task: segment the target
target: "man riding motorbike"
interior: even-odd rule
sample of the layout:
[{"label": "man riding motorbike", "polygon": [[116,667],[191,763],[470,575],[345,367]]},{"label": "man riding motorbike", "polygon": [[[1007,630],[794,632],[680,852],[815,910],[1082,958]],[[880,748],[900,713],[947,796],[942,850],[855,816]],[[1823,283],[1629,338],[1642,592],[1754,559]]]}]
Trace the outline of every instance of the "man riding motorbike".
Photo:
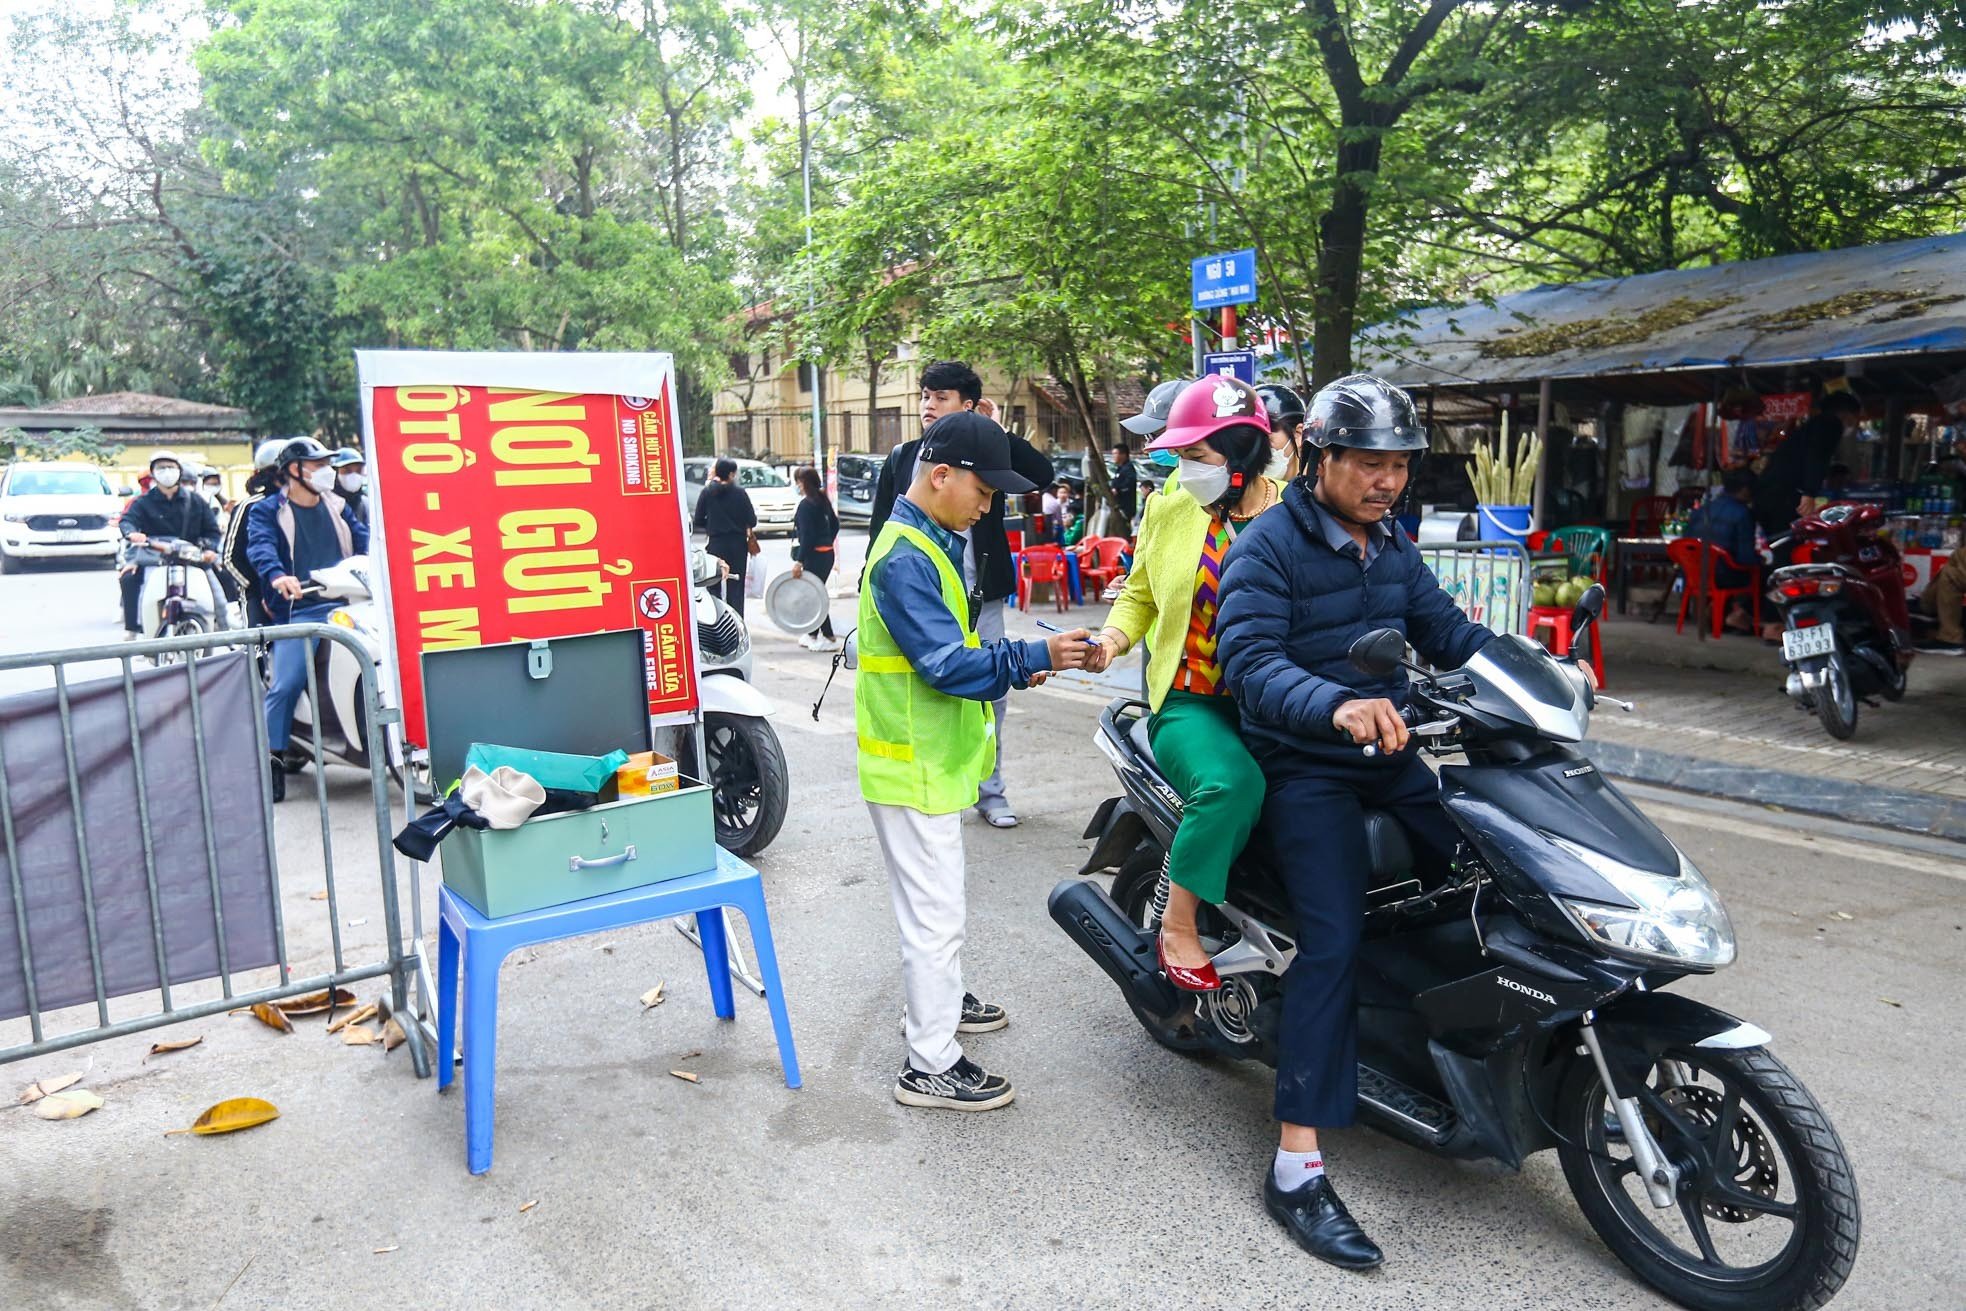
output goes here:
[{"label": "man riding motorbike", "polygon": [[[368,550],[368,529],[334,491],[336,475],[330,465],[330,452],[312,438],[298,437],[282,448],[275,462],[281,481],[280,490],[252,504],[246,513],[249,561],[264,590],[262,598],[274,623],[324,622],[340,601],[299,604],[305,582],[315,571]],[[292,638],[271,644],[272,678],[265,702],[273,800],[284,800],[285,776],[282,757],[288,747],[296,705],[307,684],[307,641]]]},{"label": "man riding motorbike", "polygon": [[1457,848],[1457,829],[1438,803],[1438,780],[1414,751],[1401,712],[1408,682],[1403,671],[1379,680],[1362,675],[1347,658],[1352,643],[1373,629],[1398,628],[1425,660],[1444,668],[1460,666],[1495,635],[1466,618],[1392,519],[1427,439],[1409,396],[1377,378],[1356,374],[1330,383],[1313,396],[1303,434],[1310,459],[1285,494],[1282,512],[1260,517],[1242,533],[1224,568],[1218,630],[1227,683],[1241,710],[1243,738],[1269,781],[1261,828],[1279,856],[1296,929],[1297,955],[1286,973],[1274,1113],[1281,1124],[1280,1146],[1264,1185],[1265,1206],[1307,1252],[1344,1268],[1378,1266],[1383,1254],[1350,1215],[1325,1176],[1317,1130],[1353,1124],[1357,1097],[1355,968],[1371,864],[1363,808],[1390,811],[1408,832],[1423,867],[1445,868]]},{"label": "man riding motorbike", "polygon": [[[126,509],[119,523],[120,532],[131,547],[143,547],[152,537],[176,538],[202,546],[204,562],[215,562],[221,534],[211,502],[184,484],[182,463],[175,453],[161,449],[152,455],[148,471],[153,484]],[[127,563],[120,572],[127,581],[122,590],[125,641],[141,636],[141,577],[137,563]],[[222,597],[214,595],[214,605],[224,605]]]}]

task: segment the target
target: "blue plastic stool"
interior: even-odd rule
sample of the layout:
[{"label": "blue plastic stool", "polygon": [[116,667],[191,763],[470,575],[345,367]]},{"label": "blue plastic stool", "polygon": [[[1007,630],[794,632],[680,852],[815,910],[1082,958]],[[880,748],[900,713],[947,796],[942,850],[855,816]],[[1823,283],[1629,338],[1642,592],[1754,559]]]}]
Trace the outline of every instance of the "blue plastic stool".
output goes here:
[{"label": "blue plastic stool", "polygon": [[801,1080],[759,873],[743,861],[719,848],[717,868],[688,877],[501,918],[486,917],[442,886],[439,891],[437,1071],[440,1092],[454,1079],[461,942],[464,980],[465,1108],[468,1166],[472,1175],[488,1172],[492,1162],[498,969],[507,955],[520,947],[687,914],[695,914],[716,1015],[723,1019],[736,1018],[722,909],[727,906],[742,911],[749,926],[788,1088],[800,1088]]}]

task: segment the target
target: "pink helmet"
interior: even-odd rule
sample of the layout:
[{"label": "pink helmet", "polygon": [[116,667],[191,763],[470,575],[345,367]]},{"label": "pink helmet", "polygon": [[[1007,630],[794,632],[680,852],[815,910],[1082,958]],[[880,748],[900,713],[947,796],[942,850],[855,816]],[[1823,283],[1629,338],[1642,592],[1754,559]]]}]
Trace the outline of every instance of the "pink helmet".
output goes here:
[{"label": "pink helmet", "polygon": [[1147,445],[1147,450],[1176,449],[1193,445],[1226,428],[1238,425],[1250,425],[1266,433],[1270,431],[1268,415],[1262,398],[1252,386],[1234,377],[1219,375],[1202,378],[1186,387],[1175,400],[1169,412],[1166,428],[1161,435]]}]

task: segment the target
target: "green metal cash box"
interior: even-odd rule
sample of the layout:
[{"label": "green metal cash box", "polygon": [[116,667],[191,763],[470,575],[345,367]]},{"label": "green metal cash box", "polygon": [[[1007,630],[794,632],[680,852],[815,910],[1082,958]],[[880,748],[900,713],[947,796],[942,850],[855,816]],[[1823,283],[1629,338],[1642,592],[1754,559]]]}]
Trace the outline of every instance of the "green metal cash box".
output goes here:
[{"label": "green metal cash box", "polygon": [[613,802],[584,810],[533,818],[515,829],[482,831],[459,827],[446,837],[440,849],[443,881],[457,895],[488,917],[505,916],[695,874],[716,866],[712,789],[692,781],[677,791]]},{"label": "green metal cash box", "polygon": [[[651,746],[643,633],[633,629],[552,639],[423,652],[421,660],[432,777],[446,782],[461,777],[470,743],[485,742],[536,750],[600,756],[618,748],[636,754]],[[614,801],[585,810],[535,817],[510,830],[454,829],[439,847],[443,881],[454,893],[490,918],[514,914],[696,874],[716,867],[715,830],[711,788],[686,778],[680,790]]]}]

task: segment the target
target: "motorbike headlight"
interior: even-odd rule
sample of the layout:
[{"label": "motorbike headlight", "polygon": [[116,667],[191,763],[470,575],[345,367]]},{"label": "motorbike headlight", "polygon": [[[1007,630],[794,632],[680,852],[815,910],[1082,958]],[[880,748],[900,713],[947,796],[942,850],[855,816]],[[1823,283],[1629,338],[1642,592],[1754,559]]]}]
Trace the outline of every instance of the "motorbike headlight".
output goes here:
[{"label": "motorbike headlight", "polygon": [[1726,909],[1711,885],[1683,853],[1677,853],[1680,868],[1676,876],[1640,869],[1560,837],[1545,834],[1548,840],[1610,883],[1636,906],[1614,906],[1581,899],[1557,899],[1589,936],[1617,955],[1637,960],[1701,970],[1715,970],[1731,964],[1736,954],[1735,936]]}]

